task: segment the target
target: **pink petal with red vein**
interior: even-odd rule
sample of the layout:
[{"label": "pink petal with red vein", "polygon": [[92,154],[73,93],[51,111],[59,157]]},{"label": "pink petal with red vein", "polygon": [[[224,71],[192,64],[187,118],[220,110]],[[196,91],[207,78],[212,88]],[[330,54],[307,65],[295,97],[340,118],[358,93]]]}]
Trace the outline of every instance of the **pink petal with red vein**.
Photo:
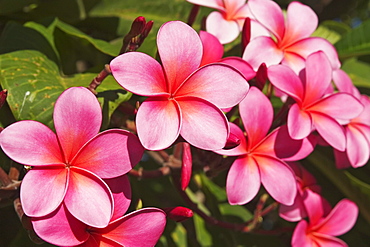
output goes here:
[{"label": "pink petal with red vein", "polygon": [[204,6],[206,7],[213,8],[221,10],[225,10],[223,0],[186,0],[187,2],[192,3],[196,5]]},{"label": "pink petal with red vein", "polygon": [[202,66],[211,63],[216,62],[221,59],[224,53],[224,49],[222,45],[218,39],[213,35],[205,31],[200,31],[199,35],[202,42],[203,48],[203,53],[202,60],[200,66]]},{"label": "pink petal with red vein", "polygon": [[305,89],[305,94],[304,101],[306,105],[307,105],[319,99],[323,96],[330,84],[332,76],[332,71],[330,63],[327,57],[324,53],[320,51],[321,52],[316,52],[307,57],[306,64],[306,69],[305,74],[306,78]]},{"label": "pink petal with red vein", "polygon": [[285,23],[283,13],[281,9],[278,4],[272,1],[268,0],[249,0],[248,5],[250,9],[256,20],[266,27],[270,31],[271,31],[280,42],[283,38],[285,30]]},{"label": "pink petal with red vein", "polygon": [[152,98],[149,98],[143,102],[139,108],[136,118],[136,125],[139,138],[142,144],[146,149],[153,150],[160,150],[170,147],[179,135],[181,123],[181,117],[179,107],[176,102],[176,101],[165,98]]},{"label": "pink petal with red vein", "polygon": [[114,201],[114,209],[111,221],[113,221],[118,218],[123,216],[126,212],[130,205],[131,201],[131,188],[129,180],[127,176],[125,175],[122,176],[110,179],[106,179],[104,180],[109,187],[112,193]]},{"label": "pink petal with red vein", "polygon": [[214,151],[216,153],[223,155],[232,156],[236,156],[243,155],[247,153],[247,143],[246,138],[243,132],[238,126],[233,123],[229,123],[230,127],[230,133],[234,134],[240,141],[240,144],[236,147],[231,149],[225,150],[227,149],[222,149]]},{"label": "pink petal with red vein", "polygon": [[249,84],[240,72],[236,69],[226,64],[220,63],[212,63],[214,64],[209,64],[202,67],[189,77],[179,89],[176,93],[176,98],[182,96],[191,96],[201,98],[210,102],[220,108],[226,108],[234,106],[237,104],[246,96],[249,89]]},{"label": "pink petal with red vein", "polygon": [[313,240],[306,234],[308,226],[308,224],[305,220],[301,220],[296,226],[295,230],[294,230],[291,242],[292,247],[311,247],[315,246]]},{"label": "pink petal with red vein", "polygon": [[166,80],[163,71],[162,67],[155,59],[151,57],[146,54],[138,52],[129,52],[124,54],[120,55],[113,59],[110,63],[110,67],[113,76],[120,85],[127,90],[134,93],[139,95],[150,96],[163,95],[168,94],[168,89]]},{"label": "pink petal with red vein", "polygon": [[370,155],[370,149],[369,144],[366,138],[360,129],[359,129],[354,125],[349,124],[345,130],[346,130],[347,148],[347,152],[348,158],[351,164],[354,168],[360,167],[365,165],[369,159]]},{"label": "pink petal with red vein", "polygon": [[319,113],[311,113],[311,118],[312,116],[313,123],[316,129],[321,136],[328,144],[337,149],[340,151],[344,151],[346,146],[346,140],[344,130],[342,126],[338,124],[339,123],[332,118],[323,114]]},{"label": "pink petal with red vein", "polygon": [[26,175],[22,181],[20,196],[22,203],[22,207],[26,215],[33,217],[39,217],[44,216],[54,211],[62,202],[66,192],[66,187],[68,183],[67,178],[67,170],[63,167],[53,167],[55,168],[43,169],[39,169],[35,168],[30,170]]},{"label": "pink petal with red vein", "polygon": [[223,14],[219,12],[215,11],[216,12],[211,12],[208,16],[206,20],[206,30],[213,35],[218,38],[221,44],[225,44],[229,43],[233,41],[238,37],[240,32],[240,28],[238,22],[235,20],[226,20]]},{"label": "pink petal with red vein", "polygon": [[60,246],[74,246],[80,244],[85,241],[89,238],[89,234],[86,230],[86,225],[81,222],[71,215],[66,208],[64,204],[61,204],[61,206],[51,214],[41,218],[32,218],[32,224],[35,231],[38,236],[44,240],[52,244]]},{"label": "pink petal with red vein", "polygon": [[311,116],[308,112],[300,109],[297,103],[291,106],[291,107],[288,114],[288,121],[287,123],[289,134],[292,138],[298,140],[302,139],[306,137],[310,134],[313,129],[312,117]]},{"label": "pink petal with red vein", "polygon": [[306,58],[311,54],[318,51],[322,51],[327,55],[333,69],[333,70],[338,69],[339,69],[341,65],[338,56],[337,52],[335,48],[330,42],[323,38],[317,37],[308,37],[310,38],[303,39],[297,42],[286,48],[286,51],[291,52],[297,53],[298,54],[304,58]]},{"label": "pink petal with red vein", "polygon": [[358,214],[358,209],[357,205],[353,202],[347,199],[343,199],[333,208],[329,215],[315,227],[315,231],[320,233],[334,236],[338,236],[343,234],[349,231],[353,227],[356,222]]},{"label": "pink petal with red vein", "polygon": [[291,2],[287,9],[287,16],[286,29],[284,35],[283,44],[291,44],[301,39],[309,37],[316,29],[318,25],[318,18],[315,12],[309,7],[298,2]]},{"label": "pink petal with red vein", "polygon": [[79,220],[88,225],[94,227],[106,227],[110,221],[113,211],[113,199],[112,194],[105,182],[95,175],[94,174],[80,168],[72,167],[70,170],[70,176],[67,192],[65,196],[64,202],[70,213]]},{"label": "pink petal with red vein", "polygon": [[289,67],[298,75],[300,71],[304,68],[305,68],[305,64],[306,60],[299,55],[295,53],[285,51],[284,55],[284,59],[280,63]]},{"label": "pink petal with red vein", "polygon": [[150,247],[155,246],[161,235],[165,227],[166,223],[166,214],[162,210],[155,208],[145,208],[133,212],[118,219],[110,223],[108,227],[99,231],[103,238],[109,239],[121,244],[123,246],[131,246]]},{"label": "pink petal with red vein", "polygon": [[207,150],[217,150],[224,147],[229,134],[229,127],[227,119],[221,110],[209,102],[199,98],[191,97],[182,97],[176,99],[181,109],[182,119],[181,136],[192,145],[199,148]]},{"label": "pink petal with red vein", "polygon": [[348,247],[348,245],[342,240],[338,238],[327,235],[322,234],[315,232],[314,232],[311,234],[311,238],[313,238],[315,242],[316,245],[322,247],[320,246],[331,247]]},{"label": "pink petal with red vein", "polygon": [[239,110],[245,129],[247,133],[248,143],[249,148],[251,148],[258,144],[266,135],[268,131],[271,126],[273,117],[273,109],[271,104],[269,100],[259,89],[255,87],[251,87],[249,92],[245,98],[245,99],[240,102],[239,106]]},{"label": "pink petal with red vein", "polygon": [[284,57],[284,53],[277,46],[273,39],[269,37],[261,36],[257,37],[250,42],[244,51],[242,58],[248,62],[252,66],[255,71],[257,71],[259,67],[262,63],[265,63],[267,67],[278,64],[282,61]]},{"label": "pink petal with red vein", "polygon": [[227,57],[222,59],[221,58],[220,62],[225,63],[232,66],[237,69],[242,73],[246,80],[249,80],[255,77],[256,75],[256,73],[250,65],[244,60],[239,57]]},{"label": "pink petal with red vein", "polygon": [[364,108],[360,101],[353,96],[349,94],[345,93],[336,93],[328,96],[315,103],[315,104],[309,107],[309,111],[313,111],[322,113],[329,116],[333,118],[339,118],[337,119],[347,120],[352,119],[360,115]]},{"label": "pink petal with red vein", "polygon": [[199,67],[202,57],[202,53],[203,49],[201,41],[195,30],[185,23],[178,21],[170,21],[162,25],[158,32],[157,41],[158,51],[161,59],[168,85],[168,92],[172,93],[177,90],[177,89],[187,77]]},{"label": "pink petal with red vein", "polygon": [[226,8],[227,13],[231,15],[231,16],[236,15],[233,13],[237,13],[239,10],[244,4],[245,7],[246,0],[223,0],[225,8]]},{"label": "pink petal with red vein", "polygon": [[279,159],[270,156],[254,155],[255,158],[258,164],[261,176],[261,181],[267,192],[277,201],[283,204],[288,205],[292,205],[296,196],[297,190],[295,177],[293,172],[291,168]]},{"label": "pink petal with red vein", "polygon": [[101,107],[95,95],[86,88],[80,87],[74,87],[66,90],[61,94],[55,104],[53,118],[56,131],[59,141],[64,153],[64,157],[67,162],[72,160],[78,151],[84,144],[98,133],[101,125],[102,119]]},{"label": "pink petal with red vein", "polygon": [[304,204],[306,209],[310,224],[311,227],[314,226],[323,218],[324,214],[324,204],[323,199],[320,194],[317,193],[310,190],[305,190],[306,196],[302,199],[304,199]]},{"label": "pink petal with red vein", "polygon": [[299,77],[295,74],[293,70],[288,67],[284,65],[276,65],[268,68],[268,77],[272,84],[277,88],[290,96],[298,103],[302,102],[304,95],[304,88],[302,83]]},{"label": "pink petal with red vein", "polygon": [[228,200],[231,205],[240,205],[245,204],[251,201],[255,197],[259,190],[261,182],[260,179],[260,175],[258,165],[255,159],[249,155],[241,156],[236,159],[232,165],[228,173],[227,178],[226,185],[226,189]]},{"label": "pink petal with red vein", "polygon": [[73,165],[90,171],[102,178],[113,178],[124,174],[131,170],[141,159],[144,150],[138,138],[128,131],[116,129],[111,129],[101,133],[96,136],[85,145],[76,156],[74,160],[70,163]]},{"label": "pink petal with red vein", "polygon": [[3,150],[9,157],[15,161],[25,165],[38,166],[60,164],[64,163],[61,151],[56,136],[47,126],[35,121],[19,121],[5,128],[0,135],[0,144]]}]

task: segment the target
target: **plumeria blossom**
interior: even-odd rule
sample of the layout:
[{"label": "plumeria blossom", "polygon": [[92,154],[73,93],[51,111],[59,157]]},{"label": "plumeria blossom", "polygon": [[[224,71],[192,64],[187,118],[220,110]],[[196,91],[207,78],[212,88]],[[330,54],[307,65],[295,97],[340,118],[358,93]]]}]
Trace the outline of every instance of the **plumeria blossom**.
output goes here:
[{"label": "plumeria blossom", "polygon": [[344,71],[340,70],[335,74],[333,74],[335,84],[340,92],[346,92],[351,94],[355,97],[361,102],[364,107],[364,109],[359,116],[351,120],[347,123],[345,123],[344,127],[346,138],[346,150],[343,152],[336,150],[334,152],[336,163],[337,168],[347,168],[351,166],[355,168],[360,167],[365,165],[369,159],[370,155],[370,101],[368,95],[361,95],[357,88],[353,84],[351,80],[347,74]]},{"label": "plumeria blossom", "polygon": [[106,227],[111,218],[113,210],[113,199],[111,191],[103,180],[120,176],[131,170],[133,166],[139,162],[143,153],[143,148],[137,137],[127,131],[115,129],[108,130],[98,134],[102,119],[100,104],[95,97],[87,88],[77,87],[68,89],[62,93],[56,102],[53,116],[56,134],[46,126],[38,122],[25,120],[14,123],[3,130],[0,135],[0,144],[3,150],[10,158],[19,163],[33,167],[23,179],[20,193],[20,197],[25,214],[31,217],[40,217],[52,214],[58,209],[65,208],[76,218],[86,224],[96,227]]},{"label": "plumeria blossom", "polygon": [[273,118],[273,109],[269,100],[260,90],[252,86],[246,98],[239,105],[239,110],[247,136],[245,137],[243,131],[235,124],[230,123],[231,132],[238,137],[241,141],[240,145],[235,148],[228,150],[219,150],[215,152],[219,154],[238,157],[232,165],[229,171],[227,178],[226,187],[228,199],[230,204],[245,204],[252,200],[257,194],[262,183],[269,194],[277,201],[283,204],[292,205],[297,191],[295,176],[292,170],[283,160],[290,161],[302,159],[308,155],[313,149],[313,143],[306,139],[297,141],[290,138],[287,131],[286,126],[282,126],[267,134],[271,126]]},{"label": "plumeria blossom", "polygon": [[306,61],[306,68],[297,76],[293,70],[284,65],[274,65],[268,68],[268,78],[274,86],[294,99],[296,103],[292,105],[289,111],[287,122],[289,134],[293,139],[301,139],[307,137],[313,130],[317,130],[320,135],[328,144],[341,151],[344,151],[346,146],[346,138],[343,128],[337,119],[344,121],[348,121],[356,117],[362,112],[363,108],[362,104],[354,97],[347,93],[337,93],[325,95],[331,84],[332,74],[332,69],[329,61],[326,55],[322,51],[311,54]]},{"label": "plumeria blossom", "polygon": [[313,246],[322,247],[331,246],[346,247],[347,245],[345,242],[335,237],[343,234],[349,231],[355,224],[358,214],[358,208],[355,203],[347,199],[342,200],[328,213],[325,212],[322,202],[323,198],[319,195],[313,192],[309,191],[312,195],[309,196],[310,200],[307,202],[306,206],[309,222],[303,220],[298,223],[293,233],[292,240],[292,247],[298,247],[305,246],[309,247]]},{"label": "plumeria blossom", "polygon": [[155,246],[164,229],[166,222],[166,215],[162,210],[155,208],[146,208],[138,210],[126,215],[124,215],[128,208],[131,191],[127,189],[129,186],[129,182],[126,176],[122,176],[106,181],[113,193],[115,206],[112,218],[107,226],[103,228],[97,228],[89,226],[76,219],[68,210],[63,203],[53,213],[43,217],[37,218],[31,218],[32,225],[34,230],[39,237],[48,242],[60,246],[74,246],[87,247],[110,246],[123,246],[127,247],[131,246],[150,247]]},{"label": "plumeria blossom", "polygon": [[287,205],[281,204],[279,208],[279,216],[284,219],[288,221],[294,222],[299,221],[306,217],[307,217],[306,207],[305,206],[305,201],[310,200],[306,198],[313,194],[308,192],[308,190],[318,193],[321,191],[321,186],[317,185],[316,180],[304,167],[297,163],[293,162],[286,163],[293,169],[296,178],[297,186],[298,191],[293,204],[291,205]]},{"label": "plumeria blossom", "polygon": [[317,37],[310,37],[317,27],[318,23],[318,17],[311,8],[298,2],[291,2],[287,9],[287,16],[285,20],[283,12],[276,2],[269,0],[249,0],[248,5],[252,14],[254,19],[264,26],[271,33],[271,37],[262,36],[251,39],[244,52],[243,57],[255,70],[264,62],[268,67],[272,65],[282,63],[292,68],[297,73],[304,67],[306,58],[312,53],[320,50],[325,52],[331,62],[333,69],[339,69],[340,63],[335,48],[325,39]]},{"label": "plumeria blossom", "polygon": [[123,54],[113,59],[110,65],[114,77],[123,88],[136,94],[149,97],[139,107],[136,118],[136,123],[138,135],[144,147],[151,150],[162,150],[173,144],[180,135],[190,144],[199,148],[209,150],[221,149],[225,144],[229,134],[229,127],[227,119],[220,108],[229,108],[239,103],[247,93],[249,86],[242,74],[231,66],[221,63],[209,64],[199,68],[202,58],[202,44],[198,34],[185,23],[178,21],[166,22],[160,29],[157,38],[158,50],[163,66],[150,56],[139,52],[132,52]]},{"label": "plumeria blossom", "polygon": [[[241,31],[246,17],[251,17],[250,12],[245,0],[186,0],[189,2],[194,4],[216,9],[219,10],[210,13],[206,20],[206,31],[214,35],[219,39],[222,44],[230,43],[236,39]],[[252,20],[251,27],[253,35],[257,36],[262,35],[268,35],[267,30],[262,27],[258,22]]]}]

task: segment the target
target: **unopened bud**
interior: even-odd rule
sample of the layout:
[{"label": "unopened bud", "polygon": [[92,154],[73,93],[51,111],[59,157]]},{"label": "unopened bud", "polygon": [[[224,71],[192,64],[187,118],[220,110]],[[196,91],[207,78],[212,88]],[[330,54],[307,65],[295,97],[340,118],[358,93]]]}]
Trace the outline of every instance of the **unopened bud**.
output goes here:
[{"label": "unopened bud", "polygon": [[146,21],[145,17],[141,16],[138,16],[133,22],[131,28],[129,32],[129,34],[133,36],[137,36],[141,34],[144,30],[146,25]]},{"label": "unopened bud", "polygon": [[181,189],[184,191],[187,187],[190,181],[192,172],[192,157],[190,144],[186,142],[183,142],[182,147],[182,158],[181,177]]},{"label": "unopened bud", "polygon": [[7,96],[7,90],[5,89],[1,91],[0,94],[0,108],[2,107],[6,100]]},{"label": "unopened bud", "polygon": [[249,44],[251,36],[251,21],[249,17],[248,16],[245,20],[242,30],[242,43],[241,41],[242,47],[242,53],[243,53],[247,45]]},{"label": "unopened bud", "polygon": [[163,209],[167,215],[168,218],[173,220],[177,222],[181,222],[190,218],[193,216],[193,211],[187,208],[179,206],[180,207],[172,207]]},{"label": "unopened bud", "polygon": [[262,91],[266,83],[267,77],[268,79],[267,72],[267,67],[265,63],[262,63],[259,67],[257,72],[256,75],[256,79],[255,77],[256,85],[254,85]]},{"label": "unopened bud", "polygon": [[231,149],[236,147],[239,146],[241,141],[240,140],[237,136],[232,133],[230,133],[224,148],[222,149]]}]

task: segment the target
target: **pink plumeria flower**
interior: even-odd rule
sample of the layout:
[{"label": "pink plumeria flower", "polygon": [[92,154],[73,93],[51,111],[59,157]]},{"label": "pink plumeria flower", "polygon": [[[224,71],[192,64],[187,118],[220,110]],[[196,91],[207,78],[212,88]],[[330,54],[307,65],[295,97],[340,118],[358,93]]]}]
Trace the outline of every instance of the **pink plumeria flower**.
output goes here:
[{"label": "pink plumeria flower", "polygon": [[125,130],[112,129],[98,134],[102,119],[101,107],[95,96],[87,88],[76,87],[68,89],[62,93],[56,102],[53,116],[56,134],[46,126],[36,121],[22,121],[14,123],[3,130],[0,135],[0,144],[5,153],[16,162],[33,167],[26,175],[22,182],[20,196],[24,212],[31,217],[41,217],[52,213],[63,204],[73,216],[86,224],[96,227],[105,227],[111,219],[113,207],[113,198],[110,190],[102,178],[113,178],[126,173],[139,162],[143,153],[143,149],[137,137]]},{"label": "pink plumeria flower", "polygon": [[262,183],[269,194],[278,202],[289,205],[293,204],[297,190],[295,177],[293,171],[283,160],[291,161],[302,159],[308,155],[313,149],[313,144],[307,139],[301,141],[293,140],[289,137],[287,130],[285,126],[280,127],[267,134],[271,126],[273,118],[273,109],[269,100],[260,90],[252,86],[246,98],[239,105],[239,110],[247,135],[247,139],[242,130],[235,124],[230,123],[231,132],[238,137],[241,141],[240,145],[235,148],[228,150],[219,150],[215,153],[238,157],[232,165],[229,171],[227,178],[226,187],[228,199],[230,204],[245,204],[252,200],[257,194]]},{"label": "pink plumeria flower", "polygon": [[320,135],[328,144],[341,151],[345,151],[346,140],[343,128],[337,119],[345,120],[347,121],[358,116],[362,112],[363,108],[362,104],[354,97],[347,93],[337,93],[325,95],[326,91],[331,84],[332,75],[332,71],[330,63],[326,55],[320,51],[309,56],[306,61],[306,68],[301,72],[299,77],[288,67],[284,65],[274,65],[268,68],[268,75],[269,79],[274,86],[294,99],[296,103],[292,105],[289,111],[287,122],[289,134],[293,139],[301,139],[307,137],[313,130],[317,130]]},{"label": "pink plumeria flower", "polygon": [[287,9],[287,17],[285,20],[283,12],[276,2],[269,0],[249,0],[248,5],[252,14],[254,19],[264,26],[272,35],[272,37],[261,36],[251,39],[244,52],[243,57],[255,70],[264,62],[268,67],[272,65],[282,63],[292,68],[297,73],[304,67],[305,59],[312,53],[320,50],[324,51],[331,61],[333,69],[338,69],[340,66],[336,50],[327,40],[317,37],[310,37],[317,27],[318,23],[318,17],[311,8],[298,2],[291,2]]},{"label": "pink plumeria flower", "polygon": [[[236,39],[241,31],[246,17],[251,17],[250,12],[245,0],[186,0],[189,2],[194,4],[208,7],[213,8],[219,10],[210,13],[206,20],[206,31],[214,35],[219,39],[222,44],[230,43]],[[257,21],[251,20],[252,32],[254,36],[264,35],[268,35],[267,30],[262,27]]]},{"label": "pink plumeria flower", "polygon": [[227,119],[220,108],[229,108],[239,103],[247,93],[249,86],[247,82],[240,72],[228,65],[219,63],[209,64],[199,68],[202,57],[202,44],[198,34],[185,23],[178,21],[166,22],[159,30],[157,40],[158,50],[163,66],[150,56],[139,52],[126,53],[113,59],[110,65],[114,77],[123,88],[136,94],[149,97],[139,107],[136,118],[136,123],[138,135],[144,147],[151,150],[159,150],[167,148],[174,143],[180,134],[189,144],[202,149],[213,150],[222,148],[225,144],[229,134],[229,127]]},{"label": "pink plumeria flower", "polygon": [[313,191],[319,193],[321,190],[321,186],[317,185],[316,180],[304,167],[299,164],[295,162],[286,162],[291,167],[295,174],[297,185],[297,194],[294,201],[293,205],[287,205],[281,204],[279,208],[279,216],[284,219],[288,221],[294,222],[299,221],[308,216],[307,214],[304,202],[307,201],[307,197],[312,194],[307,192],[308,190]]},{"label": "pink plumeria flower", "polygon": [[359,116],[355,118],[344,124],[344,128],[346,137],[346,150],[343,152],[336,150],[334,152],[336,163],[337,168],[341,169],[350,167],[357,168],[365,165],[369,159],[370,155],[370,98],[366,95],[361,95],[357,88],[353,84],[351,80],[347,74],[343,70],[338,70],[337,73],[333,74],[335,84],[340,92],[346,92],[353,95],[355,97],[361,102],[364,107],[364,109]]},{"label": "pink plumeria flower", "polygon": [[358,214],[358,208],[355,203],[347,199],[342,200],[328,213],[325,212],[322,202],[323,197],[313,192],[308,192],[313,194],[309,196],[310,200],[306,205],[309,222],[303,220],[298,223],[293,233],[292,240],[292,247],[310,247],[312,246],[323,247],[332,246],[345,247],[348,245],[343,241],[335,237],[343,234],[349,231],[355,224]]},{"label": "pink plumeria flower", "polygon": [[155,208],[146,208],[124,215],[128,208],[131,196],[129,182],[126,176],[122,176],[117,178],[111,179],[107,182],[113,194],[115,207],[112,218],[107,226],[103,228],[97,228],[89,226],[76,219],[68,210],[64,204],[60,205],[56,211],[46,216],[39,218],[31,218],[33,228],[37,235],[44,240],[55,245],[62,246],[96,247],[101,246],[125,246],[152,247],[156,244],[164,229],[166,222],[166,215],[162,210]]}]

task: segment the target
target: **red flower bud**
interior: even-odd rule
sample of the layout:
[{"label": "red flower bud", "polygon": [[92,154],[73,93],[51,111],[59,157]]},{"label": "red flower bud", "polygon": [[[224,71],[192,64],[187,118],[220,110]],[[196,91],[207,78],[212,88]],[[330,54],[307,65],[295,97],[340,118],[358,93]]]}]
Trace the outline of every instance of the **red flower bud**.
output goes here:
[{"label": "red flower bud", "polygon": [[185,141],[182,145],[183,150],[182,155],[182,159],[181,178],[181,189],[184,190],[186,189],[190,181],[191,176],[192,172],[192,157],[190,144],[186,142]]},{"label": "red flower bud", "polygon": [[251,21],[249,17],[248,17],[244,19],[246,20],[245,21],[243,26],[242,33],[241,38],[242,36],[242,43],[241,41],[242,47],[242,53],[243,53],[247,45],[249,44],[251,35]]},{"label": "red flower bud", "polygon": [[236,147],[239,146],[241,141],[240,140],[237,136],[232,133],[231,132],[228,138],[224,148],[222,149],[231,149]]},{"label": "red flower bud", "polygon": [[0,92],[0,108],[2,107],[6,100],[7,96],[7,91],[5,88],[4,90]]},{"label": "red flower bud", "polygon": [[184,207],[178,206],[180,207],[172,207],[163,209],[166,213],[168,218],[173,220],[177,222],[180,222],[192,217],[193,215],[193,214],[192,210],[189,209]]},{"label": "red flower bud", "polygon": [[265,63],[262,63],[259,67],[257,72],[256,75],[256,87],[260,89],[262,91],[266,83],[267,77],[267,67]]}]

